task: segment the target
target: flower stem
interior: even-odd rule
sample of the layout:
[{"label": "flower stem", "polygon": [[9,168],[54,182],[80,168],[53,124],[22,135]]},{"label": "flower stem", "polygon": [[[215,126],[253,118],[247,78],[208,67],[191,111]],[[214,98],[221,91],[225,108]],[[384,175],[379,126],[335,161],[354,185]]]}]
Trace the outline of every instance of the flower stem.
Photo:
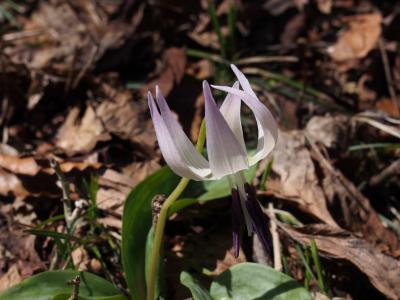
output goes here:
[{"label": "flower stem", "polygon": [[[162,206],[157,222],[155,230],[153,246],[150,259],[150,264],[148,280],[147,285],[147,300],[154,300],[155,294],[155,288],[157,275],[158,271],[157,269],[160,256],[160,252],[161,244],[163,238],[165,225],[167,220],[168,214],[168,210],[175,200],[177,200],[189,183],[190,179],[186,178],[182,178],[171,194],[168,197]],[[205,122],[203,119],[201,126],[197,143],[196,148],[200,153],[204,146],[206,129],[205,131]]]}]

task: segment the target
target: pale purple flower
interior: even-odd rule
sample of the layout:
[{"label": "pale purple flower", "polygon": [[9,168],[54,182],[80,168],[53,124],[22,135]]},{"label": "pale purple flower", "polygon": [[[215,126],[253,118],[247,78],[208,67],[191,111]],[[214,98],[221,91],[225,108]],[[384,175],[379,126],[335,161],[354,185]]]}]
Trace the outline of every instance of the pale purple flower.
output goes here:
[{"label": "pale purple flower", "polygon": [[[249,234],[255,231],[266,249],[269,250],[268,239],[269,234],[268,227],[268,222],[255,196],[254,189],[246,182],[243,171],[247,169],[265,157],[272,151],[276,144],[278,133],[277,125],[270,111],[257,97],[246,78],[235,66],[230,65],[238,80],[232,87],[224,86],[212,86],[214,88],[228,93],[219,110],[214,100],[209,85],[205,80],[203,84],[203,91],[205,99],[206,141],[208,160],[203,157],[196,149],[172,114],[157,85],[156,90],[156,104],[150,92],[148,94],[148,102],[160,149],[166,162],[175,173],[182,177],[186,177],[195,180],[214,180],[227,176],[232,192],[232,231],[235,256],[239,253],[239,234],[240,224],[245,223]],[[247,153],[243,135],[240,115],[242,101],[248,106],[253,113],[257,122],[258,136],[257,148],[253,156]]]}]

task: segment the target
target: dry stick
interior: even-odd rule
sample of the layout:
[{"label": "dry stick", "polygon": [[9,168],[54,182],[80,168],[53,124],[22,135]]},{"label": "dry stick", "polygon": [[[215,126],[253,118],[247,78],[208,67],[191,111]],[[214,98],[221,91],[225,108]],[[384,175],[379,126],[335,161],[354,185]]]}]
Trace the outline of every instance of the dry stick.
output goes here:
[{"label": "dry stick", "polygon": [[50,164],[53,169],[54,169],[58,179],[61,185],[61,187],[63,195],[63,199],[62,199],[66,224],[67,224],[67,229],[69,230],[71,226],[73,220],[72,217],[72,202],[70,196],[68,183],[63,173],[57,160],[53,158],[53,159],[50,160]]},{"label": "dry stick", "polygon": [[400,158],[392,163],[378,174],[372,177],[369,182],[370,186],[375,186],[379,184],[389,177],[393,175],[395,175],[400,174]]},{"label": "dry stick", "polygon": [[280,243],[279,236],[277,230],[277,225],[274,210],[273,203],[269,203],[268,207],[270,220],[270,231],[272,236],[274,260],[274,269],[279,272],[282,271],[282,263],[281,256]]},{"label": "dry stick", "polygon": [[399,106],[396,93],[393,82],[391,74],[389,62],[386,50],[385,49],[384,43],[382,38],[380,38],[378,42],[383,65],[384,69],[385,76],[387,83],[388,90],[393,103],[396,110],[396,114],[400,114]]},{"label": "dry stick", "polygon": [[75,79],[72,84],[72,88],[75,89],[78,85],[83,77],[89,69],[94,61],[99,49],[96,45],[92,48],[92,52],[91,52],[89,57],[85,64],[80,71]]}]

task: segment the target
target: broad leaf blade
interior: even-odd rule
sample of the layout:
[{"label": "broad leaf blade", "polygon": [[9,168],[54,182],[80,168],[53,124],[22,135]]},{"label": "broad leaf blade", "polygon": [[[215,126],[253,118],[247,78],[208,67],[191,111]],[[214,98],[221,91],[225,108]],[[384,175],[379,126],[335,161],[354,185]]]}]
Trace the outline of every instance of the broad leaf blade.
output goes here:
[{"label": "broad leaf blade", "polygon": [[133,299],[146,299],[145,263],[145,253],[147,236],[150,229],[152,221],[151,202],[154,197],[159,194],[169,195],[179,182],[179,177],[174,174],[169,168],[164,167],[145,179],[134,188],[128,196],[125,203],[123,215],[122,240],[122,259],[123,267],[126,277],[128,287]]},{"label": "broad leaf blade", "polygon": [[71,295],[73,288],[72,286],[67,284],[67,281],[74,279],[75,276],[80,275],[81,279],[79,294],[83,299],[126,299],[115,286],[106,280],[93,274],[71,270],[64,271],[52,271],[44,272],[29,278],[0,294],[0,300],[29,300],[33,299],[38,300],[50,300],[56,298],[61,294]]},{"label": "broad leaf blade", "polygon": [[180,274],[180,282],[190,290],[194,300],[212,300],[212,299],[208,291],[200,285],[198,281],[193,278],[190,274],[184,271]]},{"label": "broad leaf blade", "polygon": [[274,300],[311,300],[313,299],[306,289],[305,289],[290,277],[271,268],[263,265],[252,263],[243,263],[234,266],[224,272],[212,281],[210,292],[213,299],[243,299]]}]

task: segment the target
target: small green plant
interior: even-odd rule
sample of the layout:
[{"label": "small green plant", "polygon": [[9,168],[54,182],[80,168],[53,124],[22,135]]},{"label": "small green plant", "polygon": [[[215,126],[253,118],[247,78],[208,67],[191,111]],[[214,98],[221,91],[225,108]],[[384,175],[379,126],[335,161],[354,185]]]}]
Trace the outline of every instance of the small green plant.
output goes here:
[{"label": "small green plant", "polygon": [[318,251],[316,244],[312,239],[310,247],[303,247],[299,245],[296,245],[295,248],[303,265],[304,269],[304,285],[307,290],[310,290],[310,283],[312,282],[317,283],[319,288],[320,292],[328,296],[331,296],[323,269],[319,258]]},{"label": "small green plant", "polygon": [[14,15],[16,13],[21,13],[23,8],[14,1],[10,0],[4,0],[3,3],[0,3],[0,20],[3,19],[7,20],[11,25],[15,27],[20,28],[21,26],[17,21]]}]

